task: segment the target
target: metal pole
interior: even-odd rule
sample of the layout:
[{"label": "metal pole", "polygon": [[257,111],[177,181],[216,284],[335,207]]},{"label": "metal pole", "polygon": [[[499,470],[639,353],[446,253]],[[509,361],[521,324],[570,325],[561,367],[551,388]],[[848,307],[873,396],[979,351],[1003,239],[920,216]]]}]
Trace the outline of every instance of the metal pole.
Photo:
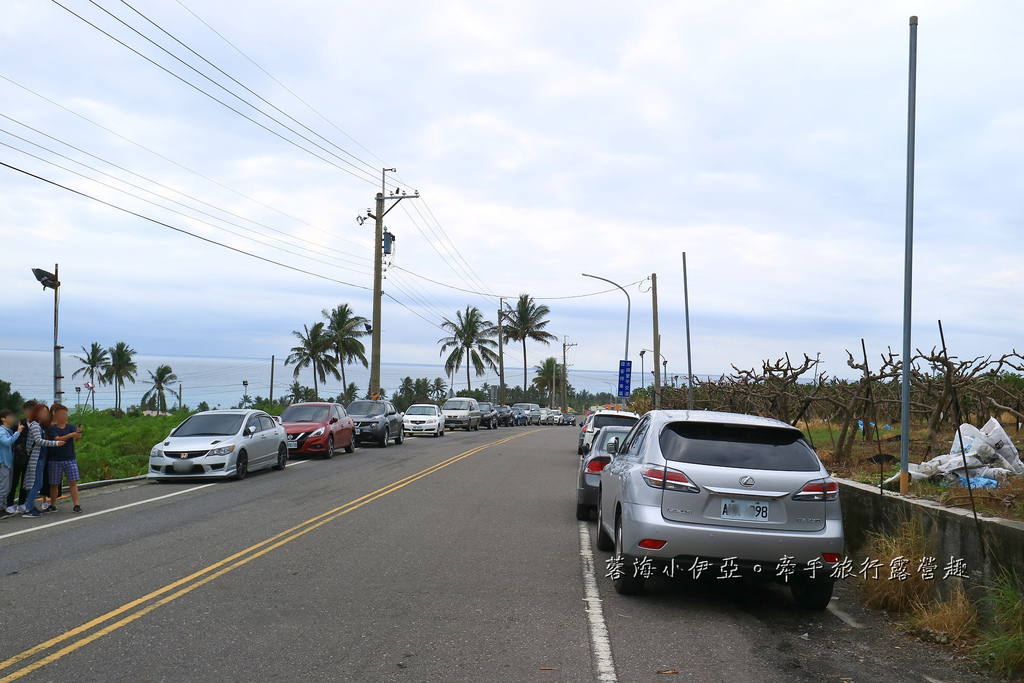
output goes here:
[{"label": "metal pole", "polygon": [[659,329],[658,302],[657,297],[657,277],[655,272],[651,274],[652,289],[653,329],[653,351],[655,360],[654,365],[654,381],[652,403],[652,408],[660,408],[662,404],[661,389],[660,359],[661,349],[661,339]]},{"label": "metal pole", "polygon": [[504,369],[503,346],[503,327],[502,322],[504,302],[504,298],[499,298],[498,323],[499,341],[499,383],[498,400],[499,404],[505,404],[505,380]]},{"label": "metal pole", "polygon": [[690,328],[689,318],[688,297],[687,271],[686,264],[686,253],[682,251],[682,260],[684,291],[684,304],[686,335],[687,357],[687,370],[689,405],[689,410],[694,410],[693,399],[692,366],[691,355]]},{"label": "metal pole", "polygon": [[907,158],[905,232],[904,315],[903,327],[901,417],[901,451],[900,492],[905,495],[908,491],[909,477],[910,400],[911,378],[912,267],[913,261],[913,217],[916,98],[917,42],[918,17],[910,16],[910,23]]},{"label": "metal pole", "polygon": [[61,351],[58,341],[58,320],[59,298],[59,265],[55,263],[54,278],[55,281],[54,286],[54,403],[61,403],[63,393],[62,388]]},{"label": "metal pole", "polygon": [[[275,355],[272,355],[270,379],[269,404],[273,405],[274,374],[275,359]],[[343,387],[343,394],[346,388],[347,387]]]},{"label": "metal pole", "polygon": [[[627,296],[627,321],[625,341],[625,347],[623,359],[628,360],[629,335],[631,311],[631,302],[628,292],[620,285],[606,278],[582,273],[583,276],[595,278],[612,284],[620,289]],[[620,399],[620,407],[624,407],[624,400]]]}]

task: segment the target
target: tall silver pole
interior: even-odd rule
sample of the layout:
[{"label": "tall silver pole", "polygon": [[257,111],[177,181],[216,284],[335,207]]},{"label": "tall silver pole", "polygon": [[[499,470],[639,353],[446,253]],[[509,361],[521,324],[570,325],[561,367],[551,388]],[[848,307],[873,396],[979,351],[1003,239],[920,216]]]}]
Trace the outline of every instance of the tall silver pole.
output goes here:
[{"label": "tall silver pole", "polygon": [[689,398],[689,410],[694,410],[693,397],[692,366],[691,353],[690,330],[688,300],[687,267],[686,269],[686,253],[683,251],[682,256],[683,280],[684,284],[684,304],[686,333],[687,361],[688,394]]},{"label": "tall silver pole", "polygon": [[916,117],[916,82],[918,17],[910,16],[910,29],[907,157],[905,235],[904,321],[903,326],[901,416],[901,457],[900,490],[903,495],[907,493],[909,481],[910,394],[911,384],[911,347],[913,235],[915,133]]}]

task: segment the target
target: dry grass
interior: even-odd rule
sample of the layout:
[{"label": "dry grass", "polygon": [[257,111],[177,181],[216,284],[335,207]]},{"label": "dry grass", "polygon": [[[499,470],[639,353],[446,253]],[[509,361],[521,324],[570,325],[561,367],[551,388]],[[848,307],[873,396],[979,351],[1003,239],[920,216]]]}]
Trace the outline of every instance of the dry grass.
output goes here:
[{"label": "dry grass", "polygon": [[946,632],[949,636],[950,642],[961,641],[977,632],[978,614],[972,605],[962,584],[958,582],[948,600],[941,601],[924,602],[913,605],[909,621],[910,627],[917,630],[930,629],[934,632]]},{"label": "dry grass", "polygon": [[866,603],[869,607],[900,613],[910,613],[919,605],[927,604],[934,594],[934,582],[925,580],[911,565],[908,578],[904,580],[889,580],[888,572],[893,561],[900,557],[909,559],[912,564],[919,558],[932,555],[927,538],[918,522],[903,522],[894,534],[874,534],[865,549],[866,556],[882,563],[878,579],[869,578],[860,580],[866,595]]}]

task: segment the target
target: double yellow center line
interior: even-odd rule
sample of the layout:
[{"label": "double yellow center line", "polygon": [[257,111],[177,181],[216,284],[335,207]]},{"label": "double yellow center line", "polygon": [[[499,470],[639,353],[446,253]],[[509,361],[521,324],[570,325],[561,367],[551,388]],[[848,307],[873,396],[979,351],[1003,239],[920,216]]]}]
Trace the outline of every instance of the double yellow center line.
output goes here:
[{"label": "double yellow center line", "polygon": [[240,567],[348,513],[487,448],[505,443],[531,432],[523,432],[514,436],[485,444],[459,454],[382,488],[321,514],[165,586],[0,662],[0,672],[59,647],[55,650],[9,673],[0,679],[0,683],[14,681],[55,661],[143,617],[151,612]]}]

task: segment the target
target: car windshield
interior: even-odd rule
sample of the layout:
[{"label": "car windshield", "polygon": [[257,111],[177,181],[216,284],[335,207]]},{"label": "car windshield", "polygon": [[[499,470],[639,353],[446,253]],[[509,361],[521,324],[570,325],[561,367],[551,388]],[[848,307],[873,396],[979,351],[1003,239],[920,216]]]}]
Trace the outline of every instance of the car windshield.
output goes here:
[{"label": "car windshield", "polygon": [[593,418],[592,424],[595,429],[610,426],[626,426],[630,427],[637,422],[638,418],[634,416],[622,415],[598,415]]},{"label": "car windshield", "polygon": [[817,471],[820,467],[818,459],[799,431],[772,427],[692,422],[678,422],[667,425],[662,432],[660,439],[662,453],[666,459],[686,463],[735,468],[788,471]]},{"label": "car windshield", "polygon": [[385,415],[385,408],[383,404],[369,401],[356,401],[349,405],[347,410],[350,415],[373,416]]},{"label": "car windshield", "polygon": [[436,415],[436,410],[434,406],[410,406],[406,412],[406,415]]},{"label": "car windshield", "polygon": [[328,420],[329,409],[327,406],[317,405],[306,405],[300,404],[291,406],[284,411],[281,416],[282,422],[322,422]]},{"label": "car windshield", "polygon": [[444,410],[471,410],[471,405],[470,401],[462,400],[448,400],[444,405]]},{"label": "car windshield", "polygon": [[513,409],[526,410],[530,410],[530,405],[526,403],[518,403],[513,405]]},{"label": "car windshield", "polygon": [[491,404],[486,402],[479,403],[479,405],[480,411],[489,411],[492,409]]},{"label": "car windshield", "polygon": [[187,419],[172,432],[172,436],[179,437],[208,436],[225,436],[237,434],[240,429],[245,416],[241,414],[224,414],[206,413],[191,416]]}]

